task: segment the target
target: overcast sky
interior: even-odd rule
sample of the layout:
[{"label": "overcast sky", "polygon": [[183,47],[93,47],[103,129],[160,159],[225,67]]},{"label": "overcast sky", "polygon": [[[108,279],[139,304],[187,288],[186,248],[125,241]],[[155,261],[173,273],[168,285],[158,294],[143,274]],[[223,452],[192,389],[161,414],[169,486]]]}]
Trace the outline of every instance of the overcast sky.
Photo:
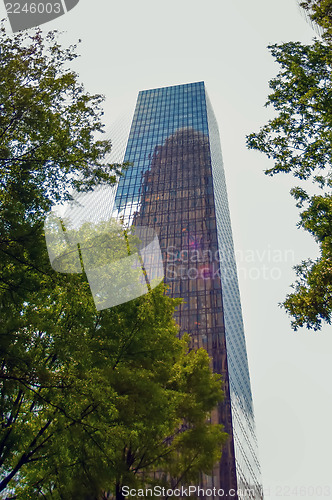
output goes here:
[{"label": "overcast sky", "polygon": [[[263,107],[268,91],[268,81],[278,70],[267,48],[267,44],[298,40],[308,44],[314,33],[299,12],[295,0],[204,0],[169,0],[163,3],[156,0],[124,0],[120,2],[81,0],[78,6],[64,16],[43,26],[66,31],[62,40],[66,43],[82,39],[79,50],[82,55],[75,66],[88,91],[106,94],[105,121],[108,127],[124,113],[133,113],[138,90],[204,80],[219,124],[228,189],[235,247],[237,252],[241,294],[265,496],[267,500],[283,498],[332,498],[331,450],[332,446],[331,362],[332,342],[332,329],[328,326],[318,333],[304,330],[294,333],[285,312],[277,306],[284,298],[294,278],[293,265],[308,257],[317,256],[317,247],[308,234],[296,228],[298,212],[289,193],[294,181],[286,176],[266,177],[262,172],[271,165],[264,155],[245,149],[245,135],[258,129],[273,112]],[[0,5],[0,16],[5,17],[4,5]]]}]

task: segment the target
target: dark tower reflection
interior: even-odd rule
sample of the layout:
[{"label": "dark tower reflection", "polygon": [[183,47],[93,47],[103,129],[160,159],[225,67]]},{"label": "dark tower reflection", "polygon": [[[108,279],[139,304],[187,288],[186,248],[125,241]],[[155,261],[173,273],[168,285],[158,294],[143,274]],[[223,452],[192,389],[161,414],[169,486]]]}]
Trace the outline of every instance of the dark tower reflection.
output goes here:
[{"label": "dark tower reflection", "polygon": [[184,302],[177,311],[175,317],[181,329],[180,334],[187,331],[190,335],[193,348],[204,347],[211,357],[214,371],[223,375],[225,399],[212,417],[213,422],[222,423],[230,437],[227,445],[224,449],[221,462],[214,472],[213,477],[202,477],[203,486],[216,486],[228,490],[237,488],[235,469],[235,463],[226,350],[222,302],[222,293],[218,259],[218,249],[210,155],[209,136],[190,128],[181,128],[167,138],[163,145],[156,146],[151,161],[151,167],[143,174],[140,209],[136,213],[133,221],[135,225],[153,227],[158,235],[163,257],[165,272],[165,279],[171,296],[184,298]]}]

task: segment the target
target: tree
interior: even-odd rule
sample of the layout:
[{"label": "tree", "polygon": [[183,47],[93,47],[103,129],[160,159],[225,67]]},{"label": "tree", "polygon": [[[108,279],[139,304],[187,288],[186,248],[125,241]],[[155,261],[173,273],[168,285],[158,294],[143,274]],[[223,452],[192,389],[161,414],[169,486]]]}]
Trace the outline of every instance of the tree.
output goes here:
[{"label": "tree", "polygon": [[[75,48],[62,49],[57,41],[56,32],[51,32],[43,38],[40,30],[36,30],[32,36],[24,32],[7,38],[3,25],[0,31],[1,54],[0,61],[1,74],[0,87],[0,205],[1,217],[0,226],[2,259],[8,259],[11,265],[7,270],[6,261],[2,260],[2,292],[8,297],[24,300],[23,289],[28,289],[33,284],[35,268],[31,267],[38,252],[35,245],[40,223],[55,202],[70,198],[70,189],[87,190],[98,184],[115,182],[118,165],[105,164],[104,158],[111,148],[110,141],[94,141],[94,135],[103,130],[101,104],[103,99],[100,95],[90,96],[78,82],[77,75],[65,67],[76,57]],[[24,263],[25,275],[20,271]]]},{"label": "tree", "polygon": [[[320,256],[317,260],[308,259],[295,268],[298,278],[293,286],[294,292],[288,295],[282,305],[292,317],[292,326],[295,330],[303,326],[317,330],[321,328],[322,321],[331,322],[332,306],[332,249],[331,245],[332,213],[331,197],[332,177],[332,89],[331,74],[332,54],[329,34],[332,29],[326,9],[331,9],[332,1],[304,2],[308,9],[314,3],[312,18],[325,29],[324,41],[315,40],[311,45],[302,45],[299,41],[269,46],[272,54],[280,66],[280,73],[268,83],[273,92],[268,97],[266,106],[272,105],[277,112],[277,116],[264,125],[259,132],[250,134],[247,138],[248,147],[265,153],[275,164],[264,173],[272,176],[278,173],[291,173],[301,183],[290,192],[297,202],[297,206],[302,209],[298,226],[310,232],[320,246]],[[312,181],[311,194],[308,181]]]},{"label": "tree", "polygon": [[38,29],[33,36],[22,32],[7,39],[3,27],[1,31],[0,122],[0,159],[1,179],[0,202],[1,227],[0,246],[0,363],[0,491],[3,498],[98,498],[102,491],[114,491],[121,499],[121,484],[151,483],[155,471],[162,470],[181,480],[186,480],[202,471],[209,471],[220,455],[221,445],[226,437],[220,426],[209,425],[207,415],[222,397],[220,377],[211,373],[207,354],[204,350],[188,351],[188,340],[177,338],[178,328],[172,316],[179,301],[166,296],[162,285],[136,300],[97,313],[85,274],[60,274],[51,268],[43,230],[44,218],[54,203],[70,198],[70,189],[87,190],[102,183],[114,183],[119,165],[108,165],[104,159],[111,147],[109,141],[95,141],[94,134],[102,130],[101,115],[101,96],[89,96],[78,82],[76,75],[65,67],[75,57],[75,48],[61,49],[53,31],[44,37]]},{"label": "tree", "polygon": [[323,34],[323,37],[326,41],[331,43],[332,39],[332,0],[307,0],[300,2],[300,6],[307,12],[312,21],[316,23],[320,28]]},{"label": "tree", "polygon": [[[3,406],[5,404],[2,447],[3,471],[2,491],[12,491],[18,498],[33,499],[41,495],[51,498],[97,498],[102,490],[117,492],[117,497],[122,499],[121,486],[149,483],[153,477],[150,473],[160,470],[182,480],[194,477],[201,471],[209,472],[220,455],[221,446],[226,437],[220,426],[211,426],[207,420],[208,414],[222,397],[220,377],[211,373],[207,353],[203,350],[188,352],[188,341],[177,337],[178,328],[172,318],[177,301],[164,295],[163,285],[136,300],[96,314],[91,296],[87,293],[85,280],[78,275],[57,287],[45,287],[45,295],[38,293],[38,299],[21,314],[22,327],[11,335],[13,340],[7,348],[7,363],[3,376]],[[4,487],[7,479],[10,490]]]},{"label": "tree", "polygon": [[[68,199],[70,187],[87,191],[98,183],[114,183],[116,168],[104,163],[104,155],[110,151],[110,141],[94,141],[94,134],[102,131],[101,114],[102,96],[90,96],[78,82],[77,75],[65,66],[76,57],[74,46],[64,51],[58,43],[56,33],[51,31],[44,39],[39,29],[32,35],[21,33],[8,38],[2,25],[0,33],[1,52],[0,109],[0,221],[1,283],[0,294],[1,320],[1,426],[1,490],[40,449],[45,435],[54,420],[42,411],[41,389],[48,386],[50,394],[60,387],[57,381],[60,377],[56,363],[49,354],[50,347],[39,321],[47,321],[52,312],[50,289],[57,290],[60,298],[64,277],[51,272],[44,241],[42,221],[54,202]],[[48,303],[48,310],[39,315],[39,311]],[[51,325],[47,337],[52,338]]]}]

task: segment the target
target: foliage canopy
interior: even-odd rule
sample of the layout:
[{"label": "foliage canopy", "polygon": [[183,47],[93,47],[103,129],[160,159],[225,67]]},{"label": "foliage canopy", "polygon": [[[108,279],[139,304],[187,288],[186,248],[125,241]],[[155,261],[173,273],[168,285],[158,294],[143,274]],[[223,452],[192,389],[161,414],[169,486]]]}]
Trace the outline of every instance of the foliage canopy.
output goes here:
[{"label": "foliage canopy", "polygon": [[304,45],[298,42],[289,42],[269,47],[280,68],[278,75],[269,82],[272,92],[268,97],[266,106],[273,106],[277,114],[257,133],[250,134],[247,138],[248,147],[265,153],[275,164],[264,173],[272,176],[278,173],[290,173],[301,182],[290,191],[301,209],[299,226],[312,234],[320,248],[320,256],[317,260],[308,259],[295,268],[298,278],[293,286],[294,292],[288,295],[283,305],[293,319],[292,326],[295,330],[302,326],[316,330],[321,328],[322,321],[331,322],[332,306],[332,206],[331,202],[332,172],[332,83],[331,79],[332,55],[330,34],[332,29],[331,14],[332,1],[304,2],[306,8],[312,7],[311,17],[324,28],[324,41],[315,40],[311,45]]}]

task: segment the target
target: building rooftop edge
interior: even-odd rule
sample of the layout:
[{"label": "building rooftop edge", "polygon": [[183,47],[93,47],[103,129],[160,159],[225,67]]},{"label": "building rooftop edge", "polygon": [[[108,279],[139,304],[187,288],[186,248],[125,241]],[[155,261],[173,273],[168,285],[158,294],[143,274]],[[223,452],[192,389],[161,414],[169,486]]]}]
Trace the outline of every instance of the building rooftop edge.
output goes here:
[{"label": "building rooftop edge", "polygon": [[153,91],[160,90],[173,89],[177,87],[186,87],[194,85],[201,85],[205,87],[205,82],[203,81],[195,81],[197,82],[193,82],[182,84],[180,84],[162,87],[158,87],[154,88],[146,89],[139,91],[139,94]]}]

